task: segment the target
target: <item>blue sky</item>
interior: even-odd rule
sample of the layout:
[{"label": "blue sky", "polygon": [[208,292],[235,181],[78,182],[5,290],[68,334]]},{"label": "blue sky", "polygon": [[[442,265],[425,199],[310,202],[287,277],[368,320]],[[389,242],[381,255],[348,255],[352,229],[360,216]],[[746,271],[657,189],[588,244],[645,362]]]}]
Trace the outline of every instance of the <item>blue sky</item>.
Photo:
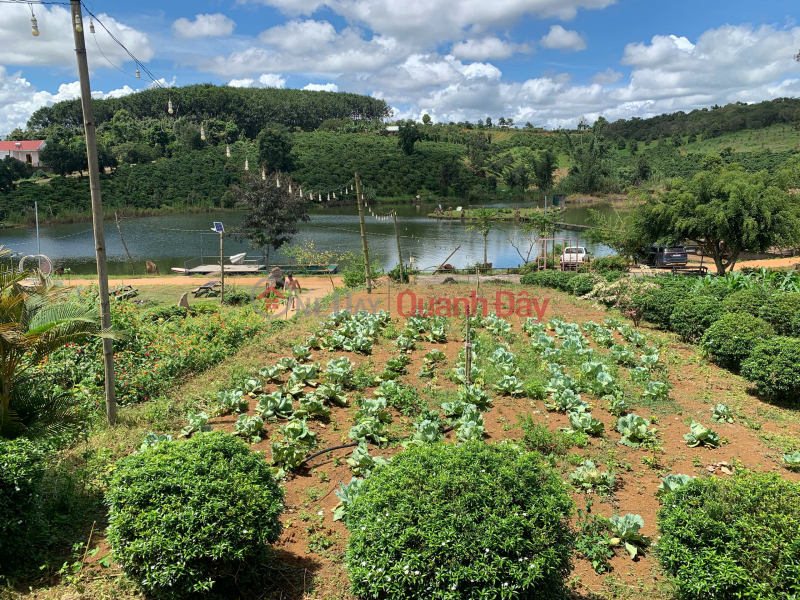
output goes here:
[{"label": "blue sky", "polygon": [[[550,127],[573,125],[581,115],[593,120],[601,114],[610,120],[685,110],[732,101],[754,102],[774,97],[800,95],[800,64],[792,59],[800,49],[800,26],[796,25],[797,1],[649,0],[233,0],[159,2],[111,0],[86,4],[164,84],[184,85],[198,82],[257,87],[271,86],[349,91],[383,97],[395,110],[395,117],[418,118],[427,111],[437,121],[508,117]],[[78,95],[68,12],[61,6],[33,5],[42,35],[35,38],[30,34],[30,10],[26,4],[0,3],[0,135],[25,122],[35,108]],[[135,66],[99,25],[95,37],[86,30],[93,89],[97,96],[120,95],[145,87],[149,80],[132,78]]]}]

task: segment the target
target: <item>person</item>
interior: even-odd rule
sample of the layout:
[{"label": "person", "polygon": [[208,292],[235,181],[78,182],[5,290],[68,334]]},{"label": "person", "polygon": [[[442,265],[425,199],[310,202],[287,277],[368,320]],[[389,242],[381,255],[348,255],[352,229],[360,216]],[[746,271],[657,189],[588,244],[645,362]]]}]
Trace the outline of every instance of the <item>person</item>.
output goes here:
[{"label": "person", "polygon": [[284,291],[288,293],[288,295],[291,299],[291,309],[294,310],[296,303],[296,298],[299,293],[301,289],[298,279],[293,278],[292,272],[287,272],[285,281],[284,286]]}]

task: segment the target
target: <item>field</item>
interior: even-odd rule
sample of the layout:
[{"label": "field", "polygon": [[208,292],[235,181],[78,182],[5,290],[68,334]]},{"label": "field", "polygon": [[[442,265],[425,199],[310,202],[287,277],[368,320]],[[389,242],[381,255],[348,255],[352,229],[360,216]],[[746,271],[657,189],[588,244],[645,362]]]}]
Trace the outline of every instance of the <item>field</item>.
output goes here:
[{"label": "field", "polygon": [[[602,435],[565,436],[573,446],[553,451],[553,462],[566,481],[587,458],[601,469],[615,472],[613,487],[585,493],[574,487],[572,497],[578,510],[593,502],[592,514],[608,517],[633,513],[643,517],[642,533],[659,542],[655,516],[661,505],[656,495],[662,477],[677,473],[701,477],[725,477],[740,469],[778,472],[787,479],[800,482],[800,474],[788,472],[781,464],[782,453],[800,450],[800,417],[793,411],[753,399],[742,379],[705,361],[692,346],[678,342],[676,336],[641,326],[641,339],[622,322],[607,341],[590,322],[602,325],[607,317],[620,317],[548,288],[525,288],[532,298],[548,301],[543,322],[581,324],[585,342],[623,390],[629,405],[626,411],[647,418],[656,430],[655,440],[638,448],[621,445],[615,417],[594,392],[582,393],[592,415],[605,426]],[[288,376],[269,384],[258,370],[277,363],[318,329],[323,316],[299,316],[278,333],[259,337],[206,373],[190,379],[157,402],[123,407],[118,427],[104,428],[65,454],[61,460],[84,472],[101,473],[118,457],[133,451],[149,431],[178,435],[188,410],[205,409],[215,430],[233,431],[239,414],[215,414],[218,392],[243,389],[248,378],[256,377],[266,393],[275,392]],[[287,473],[284,530],[275,546],[281,566],[268,590],[245,590],[248,596],[281,599],[352,600],[343,561],[349,533],[341,521],[332,521],[340,482],[351,481],[351,468],[345,461],[352,447],[323,454]],[[548,410],[536,393],[504,395],[492,388],[502,379],[501,363],[489,359],[499,347],[508,347],[520,383],[548,382],[543,357],[532,348],[531,340],[540,334],[523,332],[524,317],[508,316],[509,332],[479,326],[475,362],[492,400],[483,413],[486,441],[513,440],[533,449],[545,449],[532,425],[542,424],[552,433],[571,424],[564,411]],[[442,413],[442,404],[455,401],[459,385],[452,373],[463,346],[465,319],[454,317],[446,320],[440,342],[418,341],[407,352],[410,363],[396,381],[417,391],[388,398],[390,418],[381,447],[370,444],[370,454],[388,458],[401,450],[401,441],[415,432],[414,423],[423,407]],[[89,549],[85,567],[64,577],[57,576],[57,560],[28,592],[4,590],[0,598],[138,598],[135,587],[109,558],[104,508],[91,502],[104,488],[102,476],[84,488],[87,507],[75,525],[74,538],[80,554]],[[325,364],[335,357],[348,356],[356,377],[345,407],[331,406],[330,416],[308,418],[308,426],[317,436],[316,451],[350,442],[348,435],[362,398],[371,398],[378,387],[373,377],[385,372],[388,361],[401,353],[395,341],[408,323],[392,303],[392,320],[377,337],[370,354],[313,349],[309,360]],[[616,549],[606,571],[597,574],[586,557],[576,552],[569,583],[575,598],[675,598],[670,579],[660,570],[653,547],[632,561],[623,549]],[[646,393],[647,381],[633,382],[630,375],[644,353],[658,354],[644,379],[668,385],[668,397]],[[684,437],[694,420],[717,431],[720,447],[688,447]],[[407,288],[419,298],[468,297],[473,289],[454,285]],[[250,447],[269,456],[284,419],[265,423],[266,437]],[[521,286],[488,286],[481,288],[479,296],[488,298],[491,313],[498,290],[519,294]],[[609,356],[609,344],[625,344],[634,354],[624,366]],[[719,402],[731,407],[734,423],[714,423],[711,410]],[[427,351],[442,350],[444,359],[431,364],[432,377],[419,377]],[[563,359],[567,372],[580,379],[579,361]],[[249,397],[246,415],[256,415],[255,391]],[[353,296],[354,306],[369,299],[363,291]],[[381,298],[386,307],[386,290],[377,290],[370,299]],[[560,332],[543,329],[554,342]],[[454,443],[456,432],[446,433],[447,443]]]}]

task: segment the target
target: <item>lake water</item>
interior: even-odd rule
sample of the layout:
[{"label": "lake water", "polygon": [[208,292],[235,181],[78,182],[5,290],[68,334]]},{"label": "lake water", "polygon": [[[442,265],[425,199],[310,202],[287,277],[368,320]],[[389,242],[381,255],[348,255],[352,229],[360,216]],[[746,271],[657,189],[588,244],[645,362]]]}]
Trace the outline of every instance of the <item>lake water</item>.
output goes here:
[{"label": "lake water", "polygon": [[[392,269],[398,262],[394,225],[389,213],[394,207],[397,211],[403,256],[406,263],[413,255],[415,267],[424,269],[439,266],[459,244],[461,249],[447,262],[459,268],[483,261],[483,238],[478,232],[466,231],[466,222],[430,219],[426,216],[435,206],[423,204],[420,208],[406,205],[378,205],[373,208],[374,216],[367,212],[366,225],[371,258]],[[213,262],[212,256],[219,257],[219,237],[211,232],[212,221],[222,221],[228,230],[240,224],[242,212],[227,212],[212,214],[189,214],[125,219],[121,225],[126,244],[137,266],[137,273],[144,273],[144,260],[156,262],[162,274],[172,267],[183,267],[186,261],[205,255],[207,264]],[[311,222],[302,224],[296,240],[313,240],[319,250],[362,252],[357,206],[335,207],[315,207],[311,214]],[[91,222],[40,226],[41,253],[51,258],[55,264],[70,268],[74,273],[95,273],[96,269]],[[515,267],[523,262],[506,238],[517,230],[513,222],[502,222],[499,229],[492,230],[488,237],[488,259],[496,268]],[[107,220],[105,230],[110,275],[129,275],[131,270],[115,224]],[[37,253],[36,228],[0,229],[0,244],[26,255]],[[585,224],[590,209],[583,205],[568,207],[564,217],[566,223]],[[248,251],[247,243],[225,238],[225,256]],[[269,261],[275,265],[289,262],[281,253],[273,251]],[[608,254],[609,250],[602,246],[585,243],[598,257]],[[578,231],[558,232],[557,237],[580,238]],[[611,205],[599,205],[594,208],[606,214],[615,212]],[[250,257],[257,257],[259,253],[249,248]]]}]

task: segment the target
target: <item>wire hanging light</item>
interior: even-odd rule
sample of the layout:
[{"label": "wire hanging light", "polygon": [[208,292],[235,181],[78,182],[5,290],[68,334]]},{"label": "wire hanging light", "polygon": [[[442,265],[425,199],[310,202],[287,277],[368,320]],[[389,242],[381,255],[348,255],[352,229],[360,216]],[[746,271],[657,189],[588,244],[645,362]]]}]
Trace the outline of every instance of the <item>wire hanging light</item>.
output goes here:
[{"label": "wire hanging light", "polygon": [[83,31],[82,21],[80,13],[79,12],[75,14],[74,21],[74,25],[75,31],[79,32],[79,33]]},{"label": "wire hanging light", "polygon": [[95,34],[95,29],[94,24],[92,19],[90,19],[90,32],[91,34]]},{"label": "wire hanging light", "polygon": [[327,202],[330,202],[331,198],[330,195],[330,191],[327,195]]},{"label": "wire hanging light", "polygon": [[264,167],[263,169],[262,167],[261,174],[262,181],[265,181],[266,179],[266,175]]},{"label": "wire hanging light", "polygon": [[230,145],[228,144],[226,144],[226,156],[229,158],[231,155]]},{"label": "wire hanging light", "polygon": [[173,105],[171,99],[172,98],[169,98],[168,103],[168,112],[169,114],[173,114],[174,112]]},{"label": "wire hanging light", "polygon": [[290,194],[292,194],[292,188],[291,181],[289,185],[288,192]]},{"label": "wire hanging light", "polygon": [[135,72],[136,79],[137,78],[141,78],[140,72],[138,68],[137,68]]},{"label": "wire hanging light", "polygon": [[249,171],[249,159],[250,158],[246,157],[244,169],[246,170],[244,171]]},{"label": "wire hanging light", "polygon": [[205,133],[204,126],[201,122],[200,136],[201,140],[205,141],[206,139],[206,135]]},{"label": "wire hanging light", "polygon": [[335,192],[333,192],[333,198],[335,201],[336,197]]},{"label": "wire hanging light", "polygon": [[276,187],[279,188],[281,187],[280,180],[280,179],[279,175],[276,175]]},{"label": "wire hanging light", "polygon": [[322,200],[321,193],[319,193],[318,197],[318,201],[321,202],[322,202]]},{"label": "wire hanging light", "polygon": [[38,26],[37,20],[33,11],[32,5],[30,5],[31,13],[32,14],[31,19],[31,32],[34,37],[39,37],[40,33]]}]

